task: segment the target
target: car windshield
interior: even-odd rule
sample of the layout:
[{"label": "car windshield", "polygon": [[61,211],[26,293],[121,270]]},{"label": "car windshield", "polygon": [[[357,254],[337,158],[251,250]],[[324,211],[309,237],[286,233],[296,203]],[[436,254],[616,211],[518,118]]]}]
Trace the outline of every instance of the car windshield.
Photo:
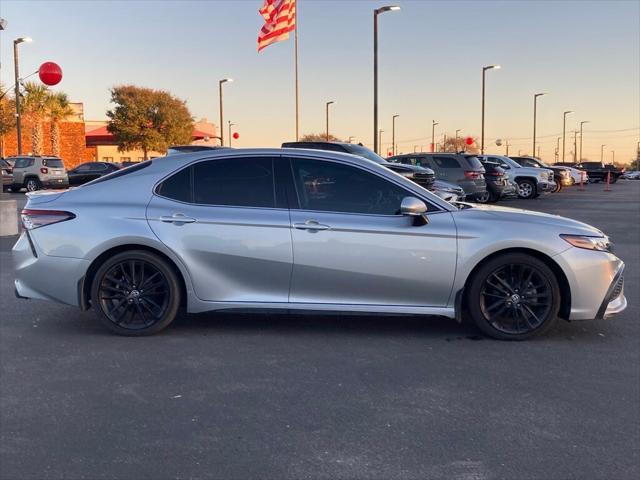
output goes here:
[{"label": "car windshield", "polygon": [[385,159],[369,149],[365,147],[360,145],[350,144],[345,147],[349,153],[371,160],[379,164],[385,164],[389,163]]},{"label": "car windshield", "polygon": [[505,163],[512,168],[520,168],[521,166],[520,164],[508,157],[501,157],[500,160]]}]

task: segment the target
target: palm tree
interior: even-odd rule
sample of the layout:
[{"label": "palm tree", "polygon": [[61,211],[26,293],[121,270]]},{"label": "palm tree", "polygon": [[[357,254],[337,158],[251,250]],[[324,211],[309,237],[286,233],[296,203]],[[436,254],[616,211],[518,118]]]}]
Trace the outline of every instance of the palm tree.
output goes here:
[{"label": "palm tree", "polygon": [[60,128],[59,123],[74,113],[69,101],[67,94],[62,92],[49,93],[46,104],[49,117],[51,121],[51,144],[52,154],[56,156],[60,156]]},{"label": "palm tree", "polygon": [[42,122],[47,112],[47,108],[49,92],[47,87],[33,82],[29,82],[24,85],[23,114],[31,125],[32,141],[32,151],[34,155],[41,155],[43,152],[43,141]]}]

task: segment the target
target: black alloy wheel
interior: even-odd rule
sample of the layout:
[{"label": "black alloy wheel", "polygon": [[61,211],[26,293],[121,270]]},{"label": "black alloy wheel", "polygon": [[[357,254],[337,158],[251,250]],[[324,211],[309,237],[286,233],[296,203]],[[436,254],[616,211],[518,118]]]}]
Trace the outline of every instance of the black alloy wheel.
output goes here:
[{"label": "black alloy wheel", "polygon": [[519,340],[529,338],[544,332],[555,322],[559,310],[560,300],[560,292],[558,282],[552,270],[543,262],[532,256],[517,253],[508,255],[491,260],[478,271],[473,280],[468,299],[469,310],[479,328],[485,333],[495,338]]},{"label": "black alloy wheel", "polygon": [[166,327],[175,318],[180,301],[180,290],[177,277],[173,269],[160,257],[147,251],[133,251],[119,254],[106,261],[95,274],[92,289],[92,303],[102,323],[115,333],[126,335],[146,335],[155,333]]}]

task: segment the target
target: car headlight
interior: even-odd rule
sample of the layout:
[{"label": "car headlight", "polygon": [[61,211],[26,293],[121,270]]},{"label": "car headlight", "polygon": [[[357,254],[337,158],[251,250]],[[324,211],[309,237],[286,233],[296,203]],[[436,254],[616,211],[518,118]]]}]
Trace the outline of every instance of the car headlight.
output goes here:
[{"label": "car headlight", "polygon": [[548,174],[545,172],[541,172],[538,174],[539,178],[544,180],[548,178]]},{"label": "car headlight", "polygon": [[573,246],[579,248],[591,250],[611,252],[612,250],[612,245],[607,236],[589,236],[575,235],[561,234],[560,237]]}]

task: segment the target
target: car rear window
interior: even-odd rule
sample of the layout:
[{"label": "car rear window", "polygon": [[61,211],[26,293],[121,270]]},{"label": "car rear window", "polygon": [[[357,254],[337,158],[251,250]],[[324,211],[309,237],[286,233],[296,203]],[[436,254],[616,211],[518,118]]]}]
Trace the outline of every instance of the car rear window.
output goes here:
[{"label": "car rear window", "polygon": [[466,159],[469,163],[473,169],[482,169],[483,167],[481,161],[475,156],[467,156]]},{"label": "car rear window", "polygon": [[42,164],[43,162],[43,166],[54,168],[64,168],[64,165],[61,159],[55,158],[45,158],[47,159],[43,159]]},{"label": "car rear window", "polygon": [[451,156],[431,156],[432,160],[433,160],[437,167],[445,169],[458,169],[462,168],[458,161],[455,157]]},{"label": "car rear window", "polygon": [[141,162],[126,168],[120,169],[80,186],[83,187],[93,185],[118,178],[143,169],[151,165],[152,159],[147,161]]}]

